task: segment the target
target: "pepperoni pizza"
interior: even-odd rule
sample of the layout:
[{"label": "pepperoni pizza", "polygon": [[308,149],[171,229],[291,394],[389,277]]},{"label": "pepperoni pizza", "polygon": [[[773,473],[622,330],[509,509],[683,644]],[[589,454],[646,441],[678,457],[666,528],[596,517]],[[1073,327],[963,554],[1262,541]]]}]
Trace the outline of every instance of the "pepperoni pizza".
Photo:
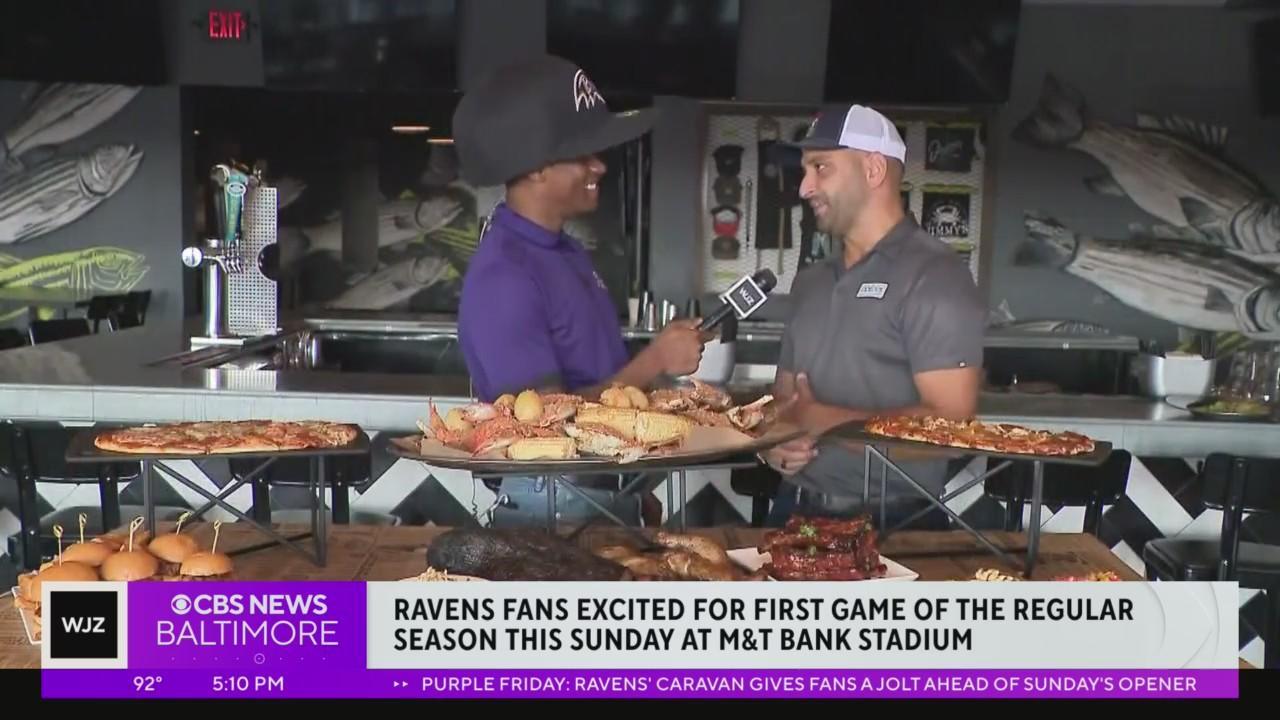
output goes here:
[{"label": "pepperoni pizza", "polygon": [[343,447],[354,441],[360,433],[354,425],[317,421],[289,422],[265,420],[196,422],[137,427],[110,430],[96,436],[94,446],[104,451],[135,454],[199,455],[281,451]]},{"label": "pepperoni pizza", "polygon": [[1095,442],[1087,436],[1071,432],[1054,433],[1005,423],[985,423],[975,420],[957,421],[931,416],[879,416],[867,420],[864,427],[867,432],[878,435],[951,447],[972,449],[1009,454],[1065,456],[1091,453],[1095,448]]}]

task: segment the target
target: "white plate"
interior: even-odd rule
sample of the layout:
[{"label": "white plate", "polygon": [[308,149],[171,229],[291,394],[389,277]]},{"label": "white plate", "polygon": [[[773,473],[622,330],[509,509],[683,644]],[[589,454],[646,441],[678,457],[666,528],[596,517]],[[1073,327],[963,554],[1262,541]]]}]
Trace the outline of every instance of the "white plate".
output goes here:
[{"label": "white plate", "polygon": [[450,573],[446,579],[432,580],[422,577],[427,574],[425,572],[417,576],[402,578],[402,582],[463,582],[489,582],[489,580],[480,577]]},{"label": "white plate", "polygon": [[[29,617],[30,611],[20,608],[15,607],[21,616],[26,633],[30,643],[37,646],[41,644],[41,640],[37,639],[34,633],[34,618]],[[20,588],[15,586],[11,588],[11,593],[15,599],[19,596]]]},{"label": "white plate", "polygon": [[[768,563],[771,559],[769,553],[760,554],[756,548],[739,548],[727,551],[730,559],[749,571],[754,572]],[[870,582],[913,581],[919,578],[918,573],[882,555],[879,560],[887,566],[886,574],[882,577],[856,581],[851,582]]]}]

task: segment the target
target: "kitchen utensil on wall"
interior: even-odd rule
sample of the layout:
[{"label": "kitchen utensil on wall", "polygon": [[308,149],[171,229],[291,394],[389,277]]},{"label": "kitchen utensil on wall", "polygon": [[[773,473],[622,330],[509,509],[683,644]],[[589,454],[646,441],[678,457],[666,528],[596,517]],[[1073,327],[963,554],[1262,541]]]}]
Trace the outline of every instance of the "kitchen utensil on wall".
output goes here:
[{"label": "kitchen utensil on wall", "polygon": [[756,200],[756,210],[757,216],[755,241],[757,249],[781,249],[789,246],[789,239],[784,237],[784,226],[780,219],[784,204],[783,191],[784,179],[777,148],[781,135],[781,127],[776,119],[762,116],[757,123],[757,158],[759,187]]},{"label": "kitchen utensil on wall", "polygon": [[745,149],[741,146],[734,144],[726,144],[718,147],[713,151],[712,155],[716,165],[718,176],[736,176],[740,173],[742,157]]},{"label": "kitchen utensil on wall", "polygon": [[[787,178],[789,191],[794,194],[796,203],[800,204],[802,216],[800,223],[800,253],[797,265],[797,272],[816,260],[813,243],[816,230],[816,217],[810,204],[799,196],[799,189],[804,176],[803,166],[797,164],[794,168],[789,166],[784,174]],[[803,125],[798,125],[792,135],[792,141],[801,141],[807,133],[808,128]],[[790,213],[790,206],[788,206],[788,216]],[[787,223],[790,225],[790,216]]]},{"label": "kitchen utensil on wall", "polygon": [[721,205],[711,210],[713,229],[715,236],[712,242],[712,258],[719,260],[736,260],[740,253],[740,244],[737,238],[738,230],[740,226],[741,212],[734,206]]},{"label": "kitchen utensil on wall", "polygon": [[[789,228],[786,224],[786,221],[789,216],[789,211],[785,211],[783,206],[778,214],[779,238],[787,238],[789,234]],[[777,252],[777,265],[776,274],[780,277],[783,273],[783,258],[784,250],[782,246],[779,246]]]},{"label": "kitchen utensil on wall", "polygon": [[[745,205],[746,207],[744,227],[745,239],[745,249],[749,252],[754,248],[752,240],[753,236],[752,229],[754,225],[755,217],[753,213],[755,197],[754,190],[754,183],[752,179],[745,180]],[[760,253],[758,247],[756,247],[756,257],[755,270],[759,270],[760,266]]]},{"label": "kitchen utensil on wall", "polygon": [[739,206],[742,200],[742,181],[736,176],[719,175],[713,183],[713,192],[716,204],[724,206]]},{"label": "kitchen utensil on wall", "polygon": [[731,236],[717,235],[712,242],[711,252],[713,259],[727,261],[735,260],[739,257],[740,247],[738,240]]},{"label": "kitchen utensil on wall", "polygon": [[736,238],[740,224],[741,212],[737,207],[722,205],[712,209],[713,229],[716,234]]}]

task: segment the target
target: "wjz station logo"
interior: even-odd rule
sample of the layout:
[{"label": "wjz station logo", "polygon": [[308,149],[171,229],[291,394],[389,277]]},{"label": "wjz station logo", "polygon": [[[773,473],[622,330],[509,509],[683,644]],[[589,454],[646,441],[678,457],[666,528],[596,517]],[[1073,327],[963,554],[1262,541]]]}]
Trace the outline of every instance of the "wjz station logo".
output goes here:
[{"label": "wjz station logo", "polygon": [[45,620],[47,640],[50,644],[49,653],[51,658],[68,660],[81,659],[114,659],[118,657],[120,620],[117,593],[112,591],[51,591],[47,619]]}]

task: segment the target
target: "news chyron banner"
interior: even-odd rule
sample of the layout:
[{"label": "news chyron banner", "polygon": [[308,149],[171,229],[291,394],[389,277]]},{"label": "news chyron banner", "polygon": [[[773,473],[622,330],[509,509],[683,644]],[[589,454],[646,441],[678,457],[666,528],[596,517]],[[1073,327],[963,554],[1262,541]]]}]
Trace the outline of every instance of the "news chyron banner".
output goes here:
[{"label": "news chyron banner", "polygon": [[773,583],[269,582],[45,583],[41,694],[46,698],[375,698],[425,699],[1008,698],[1234,698],[1238,696],[1238,592],[1236,583],[1050,582]]}]

